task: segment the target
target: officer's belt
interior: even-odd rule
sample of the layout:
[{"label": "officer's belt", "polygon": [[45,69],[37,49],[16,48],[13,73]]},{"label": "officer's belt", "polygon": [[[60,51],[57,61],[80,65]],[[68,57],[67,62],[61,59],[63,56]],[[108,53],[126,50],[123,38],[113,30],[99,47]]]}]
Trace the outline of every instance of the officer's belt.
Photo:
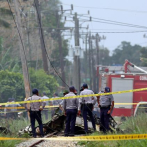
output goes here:
[{"label": "officer's belt", "polygon": [[80,103],[83,105],[93,105],[93,103]]},{"label": "officer's belt", "polygon": [[100,106],[100,108],[110,108],[110,105],[106,106]]}]

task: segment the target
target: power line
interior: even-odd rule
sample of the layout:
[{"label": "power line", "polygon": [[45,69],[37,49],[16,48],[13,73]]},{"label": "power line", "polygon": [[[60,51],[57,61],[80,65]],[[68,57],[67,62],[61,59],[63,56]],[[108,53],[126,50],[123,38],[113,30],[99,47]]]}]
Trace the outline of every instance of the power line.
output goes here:
[{"label": "power line", "polygon": [[[138,26],[128,25],[116,23],[103,21],[97,21],[93,20],[93,22],[101,23],[115,25],[127,27],[140,28],[147,29],[147,27],[143,26]],[[81,19],[84,21],[89,21],[87,20]]]},{"label": "power line", "polygon": [[[46,54],[51,65],[54,70],[59,78],[60,78],[63,83],[64,83],[69,87],[68,85],[62,78],[58,73],[57,71],[51,62],[50,57],[48,55],[46,48],[45,41],[44,40],[43,29],[42,29],[40,17],[39,17],[38,18],[39,25],[41,32],[41,34],[40,32],[43,42],[43,43],[45,50]],[[37,8],[36,1],[37,0],[34,0],[34,2],[36,9],[37,15],[39,16],[39,13]]]},{"label": "power line", "polygon": [[[106,10],[119,11],[129,12],[142,13],[147,13],[147,11],[140,11],[136,10],[122,9],[112,8],[108,8],[94,7],[89,7],[87,6],[83,7],[85,6],[80,6],[74,5],[74,7],[84,8],[85,9],[89,8],[96,9],[102,9]],[[65,4],[61,3],[64,5],[66,5],[70,6],[70,4]]]},{"label": "power line", "polygon": [[[92,17],[92,19],[101,20],[97,22],[104,21],[104,23],[110,23],[108,22],[113,23],[115,23],[121,25],[130,26],[140,28],[146,28],[147,30],[147,27],[145,26],[141,26],[139,25],[126,23],[117,21],[110,20],[98,18]],[[82,16],[88,18],[90,17],[87,16]],[[96,22],[98,21],[93,21],[93,20],[91,21]]]}]

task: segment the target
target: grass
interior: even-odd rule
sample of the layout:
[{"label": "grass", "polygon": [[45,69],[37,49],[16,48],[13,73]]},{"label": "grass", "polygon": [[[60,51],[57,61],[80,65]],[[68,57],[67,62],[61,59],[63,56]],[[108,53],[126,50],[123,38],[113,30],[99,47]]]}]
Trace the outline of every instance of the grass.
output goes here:
[{"label": "grass", "polygon": [[[19,134],[18,136],[18,131],[25,128],[26,126],[30,125],[30,124],[29,120],[28,120],[23,117],[19,118],[21,119],[9,119],[1,118],[0,121],[0,125],[3,127],[5,127],[11,131],[11,133],[9,134],[0,134],[0,137],[7,137],[16,138],[20,138]],[[6,141],[0,140],[0,147],[17,147],[15,146],[23,141],[21,140],[10,140]],[[21,136],[21,138],[29,138],[31,137],[27,135],[29,134],[23,134],[25,135]],[[44,123],[48,122],[46,121],[44,116],[42,116],[43,123]],[[36,127],[38,125],[37,121],[36,123]],[[49,115],[49,119],[51,118],[50,116],[50,112]]]},{"label": "grass", "polygon": [[[147,132],[147,115],[144,113],[141,114],[135,117],[131,117],[127,118],[127,119],[120,127],[121,129],[125,129],[124,134],[146,134]],[[143,147],[147,146],[147,140],[123,140],[121,141],[117,140],[115,141],[105,141],[89,142],[84,142],[86,141],[79,142],[79,145],[84,145],[86,147],[109,147],[107,146],[114,147]],[[91,135],[97,136],[98,135],[103,135],[102,133],[96,132]],[[117,135],[121,133],[119,133],[108,133],[108,135]]]}]

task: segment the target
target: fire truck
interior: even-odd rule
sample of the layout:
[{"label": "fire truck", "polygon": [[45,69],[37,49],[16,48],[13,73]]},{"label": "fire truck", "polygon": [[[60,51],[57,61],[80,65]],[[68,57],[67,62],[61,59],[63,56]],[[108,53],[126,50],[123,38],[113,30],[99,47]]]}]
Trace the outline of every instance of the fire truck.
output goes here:
[{"label": "fire truck", "polygon": [[[98,74],[99,78],[99,90],[105,90],[103,89],[107,86],[110,87],[110,88],[112,92],[119,91],[130,90],[134,89],[147,88],[147,67],[141,68],[135,65],[127,60],[125,60],[125,63],[123,67],[115,67],[104,67],[98,66],[97,69]],[[147,90],[143,91],[141,91],[137,92],[120,94],[113,94],[115,103],[126,103],[126,104],[119,105],[115,105],[112,115],[113,116],[124,116],[126,117],[134,115],[134,110],[135,112],[136,105],[133,105],[133,103],[146,102],[147,102]],[[127,103],[131,103],[132,104],[127,105]],[[104,71],[102,72],[100,74],[100,71]],[[139,74],[138,72],[139,70]]]}]

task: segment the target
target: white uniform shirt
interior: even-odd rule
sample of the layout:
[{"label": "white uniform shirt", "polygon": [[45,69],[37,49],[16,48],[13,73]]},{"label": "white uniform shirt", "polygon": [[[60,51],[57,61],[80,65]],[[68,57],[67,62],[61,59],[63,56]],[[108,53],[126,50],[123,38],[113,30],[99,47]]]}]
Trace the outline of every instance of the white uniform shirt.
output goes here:
[{"label": "white uniform shirt", "polygon": [[[57,106],[63,101],[61,100],[52,100],[52,104],[55,106]],[[52,97],[55,98],[60,98],[58,97]]]},{"label": "white uniform shirt", "polygon": [[[31,111],[39,111],[41,105],[43,108],[44,108],[46,104],[45,102],[32,102],[31,104],[30,102]],[[28,98],[26,101],[37,100],[41,100],[42,98],[40,96],[34,95],[33,96]],[[26,103],[25,106],[26,108]]]},{"label": "white uniform shirt", "polygon": [[105,96],[100,96],[100,100],[99,98],[100,104],[102,106],[110,106],[112,102],[113,101],[114,101],[113,95],[103,95]]},{"label": "white uniform shirt", "polygon": [[[91,104],[95,105],[97,100],[96,96],[89,96],[87,97],[83,97],[79,98],[79,103],[82,104],[82,103],[85,104]],[[81,95],[87,95],[94,94],[94,92],[93,91],[88,89],[84,89],[80,94]],[[79,109],[80,109],[80,108],[79,107]]]},{"label": "white uniform shirt", "polygon": [[[64,110],[69,109],[78,109],[79,105],[78,100],[77,98],[73,98],[69,99],[64,99],[63,102],[63,106]],[[70,92],[63,97],[77,96],[73,93],[73,92]]]},{"label": "white uniform shirt", "polygon": [[[42,98],[43,99],[50,99],[48,97],[44,95]],[[45,101],[46,105],[48,106],[49,105],[49,101]]]}]

